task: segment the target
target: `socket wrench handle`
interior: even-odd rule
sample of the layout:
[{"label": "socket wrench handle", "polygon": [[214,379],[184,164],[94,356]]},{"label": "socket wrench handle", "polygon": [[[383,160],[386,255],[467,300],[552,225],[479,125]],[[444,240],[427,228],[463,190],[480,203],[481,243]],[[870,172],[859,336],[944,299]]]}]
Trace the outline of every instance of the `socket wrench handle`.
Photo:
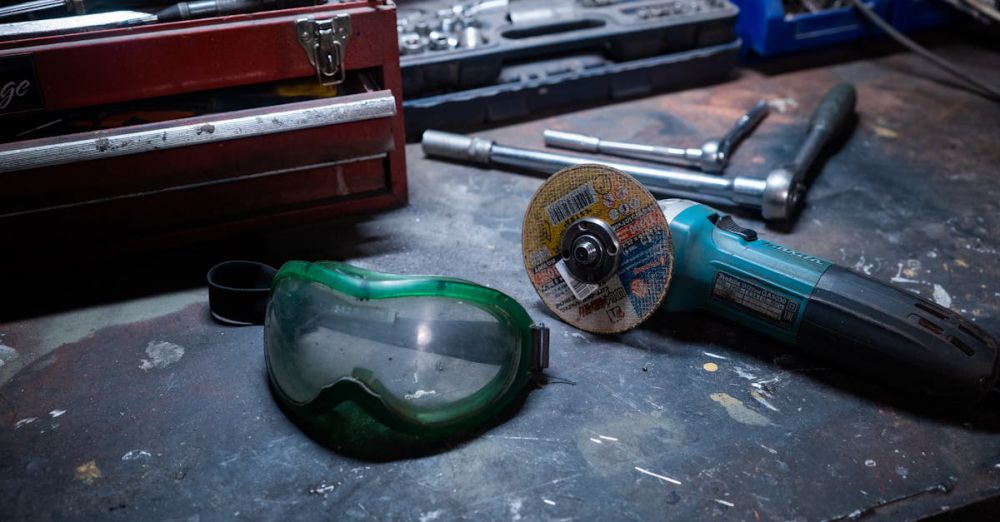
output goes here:
[{"label": "socket wrench handle", "polygon": [[808,137],[793,162],[796,167],[796,171],[801,175],[807,171],[814,161],[816,157],[830,139],[848,127],[856,105],[856,91],[852,84],[842,83],[831,88],[819,103],[810,120],[808,130]]},{"label": "socket wrench handle", "polygon": [[719,151],[723,164],[728,163],[729,158],[733,149],[752,132],[755,127],[769,114],[769,106],[766,100],[759,100],[747,113],[740,117],[734,125],[719,142]]},{"label": "socket wrench handle", "polygon": [[547,146],[577,151],[599,153],[663,163],[678,164],[697,168],[701,166],[702,150],[655,146],[642,144],[605,140],[592,136],[576,133],[549,129],[545,129],[543,133],[544,141]]},{"label": "socket wrench handle", "polygon": [[423,152],[428,156],[486,165],[499,165],[549,175],[567,167],[583,164],[597,164],[612,167],[633,176],[656,195],[686,198],[722,206],[741,206],[760,209],[764,195],[769,189],[763,179],[744,177],[722,177],[687,171],[644,166],[613,162],[597,158],[562,154],[498,144],[491,140],[431,130],[426,130],[422,138]]},{"label": "socket wrench handle", "polygon": [[762,214],[767,219],[787,219],[794,215],[802,201],[806,190],[805,176],[819,154],[832,138],[849,127],[855,109],[856,93],[854,86],[848,83],[841,83],[830,89],[821,100],[810,120],[806,137],[792,162],[769,173],[766,179],[768,186],[772,188],[765,196],[762,207]]},{"label": "socket wrench handle", "polygon": [[625,142],[610,141],[587,135],[549,129],[544,130],[544,138],[547,146],[587,152],[594,152],[655,162],[679,165],[696,168],[706,173],[721,174],[727,165],[730,155],[739,142],[746,138],[770,111],[766,100],[760,100],[746,114],[742,115],[724,137],[707,140],[700,148],[685,148],[665,147]]}]

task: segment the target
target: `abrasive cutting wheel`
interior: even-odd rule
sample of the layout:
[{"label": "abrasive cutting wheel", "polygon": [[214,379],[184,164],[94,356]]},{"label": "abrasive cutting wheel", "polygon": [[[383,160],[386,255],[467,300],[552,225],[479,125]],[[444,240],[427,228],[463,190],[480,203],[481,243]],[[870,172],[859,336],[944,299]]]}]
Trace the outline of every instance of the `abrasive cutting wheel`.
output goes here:
[{"label": "abrasive cutting wheel", "polygon": [[657,201],[644,186],[616,169],[599,165],[580,165],[567,168],[549,177],[532,198],[525,215],[522,228],[522,252],[526,270],[535,289],[547,307],[562,320],[580,329],[595,333],[619,333],[635,327],[655,312],[665,298],[673,267],[673,252],[669,227]]}]

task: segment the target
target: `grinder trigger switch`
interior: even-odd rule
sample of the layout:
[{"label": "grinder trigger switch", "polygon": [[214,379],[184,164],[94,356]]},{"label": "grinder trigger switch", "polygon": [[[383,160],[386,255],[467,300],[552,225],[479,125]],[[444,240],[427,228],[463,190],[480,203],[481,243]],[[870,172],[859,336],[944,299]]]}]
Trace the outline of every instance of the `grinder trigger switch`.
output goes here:
[{"label": "grinder trigger switch", "polygon": [[724,215],[720,217],[716,214],[711,217],[716,227],[726,232],[732,233],[738,236],[747,242],[751,242],[757,240],[758,236],[756,231],[752,229],[744,227],[736,223],[730,215]]}]

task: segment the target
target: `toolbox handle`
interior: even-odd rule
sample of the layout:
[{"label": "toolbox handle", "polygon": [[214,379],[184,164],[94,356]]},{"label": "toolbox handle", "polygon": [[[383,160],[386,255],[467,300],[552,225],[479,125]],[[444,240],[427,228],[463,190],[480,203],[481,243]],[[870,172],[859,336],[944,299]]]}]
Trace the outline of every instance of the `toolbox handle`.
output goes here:
[{"label": "toolbox handle", "polygon": [[396,112],[396,100],[390,90],[373,92],[251,109],[106,130],[17,142],[0,145],[0,173],[47,167],[56,165],[142,153],[158,150],[185,147],[359,121],[393,117]]}]

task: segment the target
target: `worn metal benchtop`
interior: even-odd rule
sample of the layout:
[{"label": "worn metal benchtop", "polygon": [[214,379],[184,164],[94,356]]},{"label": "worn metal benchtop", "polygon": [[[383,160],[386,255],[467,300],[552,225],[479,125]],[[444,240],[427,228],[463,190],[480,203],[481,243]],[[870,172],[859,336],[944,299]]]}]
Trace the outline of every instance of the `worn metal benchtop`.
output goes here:
[{"label": "worn metal benchtop", "polygon": [[[540,178],[426,160],[416,144],[407,147],[411,205],[388,213],[166,253],[75,277],[82,288],[8,296],[0,341],[0,519],[105,518],[184,520],[260,518],[448,520],[455,519],[674,519],[811,520],[873,515],[922,516],[988,499],[1000,493],[1000,430],[994,414],[942,414],[814,363],[794,350],[708,317],[658,315],[639,329],[614,337],[591,336],[560,323],[546,312],[525,276],[520,253],[521,216]],[[940,75],[908,53],[866,59],[851,57],[806,70],[745,69],[729,82],[486,131],[480,134],[515,145],[541,147],[543,127],[592,132],[627,140],[695,145],[722,132],[759,97],[770,98],[776,110],[737,151],[728,172],[764,173],[791,156],[818,99],[834,82],[851,81],[859,88],[859,119],[853,134],[822,170],[794,227],[770,230],[751,214],[737,217],[765,237],[895,283],[968,315],[992,334],[1000,334],[1000,106],[935,81]],[[477,436],[419,457],[385,461],[363,460],[329,449],[306,436],[279,411],[266,386],[260,327],[228,328],[210,320],[202,275],[212,261],[229,257],[339,259],[387,272],[443,274],[468,278],[508,292],[552,327],[551,375],[576,384],[550,384],[529,394],[515,413]],[[946,42],[936,49],[1000,84],[1000,55]],[[762,402],[753,397],[754,384],[768,386],[772,396]],[[11,274],[18,279],[57,277],[51,274]]]}]

